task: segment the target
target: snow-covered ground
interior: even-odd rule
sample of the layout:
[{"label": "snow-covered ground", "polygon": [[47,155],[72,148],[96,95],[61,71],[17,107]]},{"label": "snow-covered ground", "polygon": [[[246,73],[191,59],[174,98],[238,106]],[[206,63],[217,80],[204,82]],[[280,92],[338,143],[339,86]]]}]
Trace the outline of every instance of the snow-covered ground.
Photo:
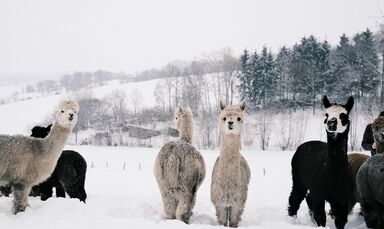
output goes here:
[{"label": "snow-covered ground", "polygon": [[[65,148],[78,151],[86,158],[88,165],[86,188],[88,197],[86,205],[74,199],[51,198],[44,203],[37,198],[30,198],[30,205],[25,212],[15,216],[10,213],[12,198],[0,197],[0,228],[14,229],[37,228],[41,229],[50,228],[64,229],[127,228],[218,228],[216,220],[214,208],[210,201],[210,178],[214,162],[219,151],[202,151],[207,167],[207,175],[201,187],[198,191],[197,202],[189,226],[177,220],[165,220],[161,217],[163,212],[161,199],[153,173],[154,160],[159,149],[116,147],[69,146]],[[247,151],[243,153],[251,168],[252,176],[249,188],[247,202],[240,226],[242,228],[273,228],[284,229],[294,228],[303,229],[316,227],[311,220],[304,200],[301,206],[297,220],[287,216],[287,202],[291,187],[290,160],[294,152],[256,151]],[[363,218],[358,214],[360,206],[356,205],[351,215],[346,228],[366,228]],[[327,220],[327,227],[334,228],[333,220],[328,215]]]}]

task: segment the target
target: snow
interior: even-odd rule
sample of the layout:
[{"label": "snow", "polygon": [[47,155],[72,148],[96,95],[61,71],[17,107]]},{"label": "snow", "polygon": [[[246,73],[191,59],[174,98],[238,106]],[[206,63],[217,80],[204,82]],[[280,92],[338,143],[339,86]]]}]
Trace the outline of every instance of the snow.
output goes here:
[{"label": "snow", "polygon": [[[4,104],[0,104],[0,133],[13,134],[21,134],[30,135],[30,129],[34,126],[42,123],[47,120],[51,120],[54,109],[61,100],[72,96],[66,93],[64,93],[60,95],[49,94],[38,98],[33,97],[32,99]],[[124,91],[127,95],[128,99],[127,98],[128,107],[131,107],[130,94],[133,90],[137,89],[143,96],[143,101],[141,104],[142,107],[151,107],[156,104],[156,100],[153,94],[154,89],[157,83],[157,80],[152,80],[140,82],[132,82],[120,84],[118,80],[111,80],[106,85],[92,88],[93,95],[97,98],[102,98],[109,93],[116,89]],[[0,100],[10,94],[17,91],[17,86],[2,86],[0,89]]]},{"label": "snow", "polygon": [[[210,187],[212,168],[218,154],[217,150],[201,152],[206,162],[207,174],[203,183],[198,192],[194,213],[188,225],[176,220],[166,220],[162,218],[163,211],[161,198],[153,172],[153,164],[159,148],[106,147],[84,146],[67,146],[66,149],[76,150],[86,158],[88,165],[86,188],[88,196],[86,205],[74,199],[52,198],[45,202],[33,197],[29,200],[30,205],[25,212],[15,216],[10,213],[12,198],[0,197],[0,228],[31,228],[37,228],[41,229],[56,228],[89,229],[102,228],[182,228],[198,229],[203,228],[223,228],[216,223],[214,208],[210,201]],[[246,151],[242,153],[250,165],[252,176],[248,193],[248,198],[240,227],[253,229],[270,228],[298,228],[303,229],[317,227],[311,220],[304,200],[296,220],[287,216],[287,202],[291,187],[290,160],[294,152],[272,151]],[[350,217],[346,228],[366,228],[363,218],[359,214],[359,208],[358,203]],[[327,227],[334,228],[334,221],[327,215]]]}]

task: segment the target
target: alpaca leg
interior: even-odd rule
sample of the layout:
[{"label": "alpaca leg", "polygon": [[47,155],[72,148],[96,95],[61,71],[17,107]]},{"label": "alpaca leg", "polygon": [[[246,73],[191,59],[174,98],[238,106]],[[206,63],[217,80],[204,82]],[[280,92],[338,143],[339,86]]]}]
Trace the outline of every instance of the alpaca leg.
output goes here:
[{"label": "alpaca leg", "polygon": [[192,194],[183,194],[185,195],[181,197],[178,203],[176,211],[176,218],[186,223],[188,223],[190,218],[192,214],[192,209],[195,203],[195,194],[191,195]]},{"label": "alpaca leg", "polygon": [[41,199],[42,201],[46,201],[48,198],[52,197],[53,191],[53,185],[52,187],[51,183],[47,182],[44,182],[39,185],[39,186],[41,194]]},{"label": "alpaca leg", "polygon": [[168,195],[167,196],[163,196],[163,201],[165,216],[166,219],[175,219],[176,217],[177,200],[174,198]]},{"label": "alpaca leg", "polygon": [[22,184],[15,184],[13,185],[14,199],[13,204],[13,208],[12,210],[13,214],[16,214],[20,212],[23,212],[28,205],[28,196],[30,192],[31,188],[31,186],[27,186]]},{"label": "alpaca leg", "polygon": [[56,193],[56,197],[61,197],[65,198],[66,196],[64,187],[60,184],[55,186]]},{"label": "alpaca leg", "polygon": [[297,182],[294,181],[291,193],[289,197],[288,215],[290,216],[294,216],[296,215],[301,203],[305,197],[307,193],[307,189]]},{"label": "alpaca leg", "polygon": [[372,202],[361,201],[360,203],[361,207],[361,210],[363,214],[365,222],[368,228],[375,228],[378,222],[379,217],[377,204]]},{"label": "alpaca leg", "polygon": [[326,220],[326,216],[324,208],[325,208],[325,200],[315,200],[312,198],[313,213],[313,217],[318,226],[322,226],[325,227]]},{"label": "alpaca leg", "polygon": [[345,224],[347,223],[348,217],[349,203],[339,204],[334,203],[330,202],[332,214],[334,215],[335,220],[335,224],[336,228],[344,228]]},{"label": "alpaca leg", "polygon": [[85,189],[82,187],[78,187],[79,197],[80,201],[84,202],[85,204],[87,196]]},{"label": "alpaca leg", "polygon": [[241,220],[241,216],[243,212],[243,209],[241,207],[237,206],[232,206],[230,209],[230,222],[229,226],[232,227],[237,228],[239,223]]},{"label": "alpaca leg", "polygon": [[68,194],[70,197],[71,198],[77,198],[81,201],[85,203],[85,198],[86,200],[87,195],[84,188],[84,184],[85,178],[78,178],[77,181],[71,180],[73,181],[66,180],[67,183],[61,182],[61,184],[64,189]]},{"label": "alpaca leg", "polygon": [[306,200],[309,211],[313,212],[313,203],[312,198],[310,194],[310,193],[306,196]]},{"label": "alpaca leg", "polygon": [[78,181],[76,185],[78,189],[80,201],[84,202],[84,204],[87,197],[87,196],[84,186],[85,188],[85,175],[80,178],[78,178]]},{"label": "alpaca leg", "polygon": [[218,219],[218,223],[221,225],[228,226],[228,210],[227,212],[228,207],[220,206],[215,206],[216,208],[216,215]]}]

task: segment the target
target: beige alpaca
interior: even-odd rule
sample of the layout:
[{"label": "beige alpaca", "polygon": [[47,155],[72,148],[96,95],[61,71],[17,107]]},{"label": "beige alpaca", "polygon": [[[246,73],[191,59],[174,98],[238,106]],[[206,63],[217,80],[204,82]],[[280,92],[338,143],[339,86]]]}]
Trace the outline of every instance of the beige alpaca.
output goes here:
[{"label": "beige alpaca", "polygon": [[192,145],[193,126],[192,113],[190,108],[184,108],[178,107],[175,112],[175,116],[174,123],[180,134],[180,140],[169,142],[162,147],[155,161],[154,171],[162,197],[166,219],[174,219],[176,218],[188,224],[189,219],[192,214],[192,210],[195,204],[196,193],[205,176],[205,164],[202,156]]},{"label": "beige alpaca", "polygon": [[232,106],[226,107],[220,100],[220,106],[221,110],[219,123],[220,127],[221,144],[220,147],[220,154],[215,163],[212,174],[211,195],[211,200],[215,207],[219,224],[232,227],[238,227],[244,208],[247,197],[248,186],[250,179],[250,170],[246,161],[240,153],[240,141],[244,123],[245,115],[245,101],[241,102],[239,106]]},{"label": "beige alpaca", "polygon": [[19,135],[12,136],[6,135],[0,135],[0,186],[12,186],[14,195],[13,208],[13,213],[16,214],[25,210],[28,205],[28,195],[32,186],[40,183],[48,178],[55,168],[57,161],[70,134],[77,121],[77,112],[79,108],[78,104],[74,101],[62,101],[59,105],[54,115],[55,120],[50,133],[46,138],[42,139]]}]

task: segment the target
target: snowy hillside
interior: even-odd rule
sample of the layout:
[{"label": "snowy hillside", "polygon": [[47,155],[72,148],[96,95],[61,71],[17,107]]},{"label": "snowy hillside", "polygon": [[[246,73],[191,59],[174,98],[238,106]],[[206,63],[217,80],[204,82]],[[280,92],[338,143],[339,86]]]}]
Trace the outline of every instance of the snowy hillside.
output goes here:
[{"label": "snowy hillside", "polygon": [[[154,160],[159,149],[132,148],[118,147],[67,147],[67,149],[73,149],[79,152],[86,158],[88,165],[86,188],[88,197],[86,205],[74,199],[51,198],[44,203],[37,198],[30,198],[30,206],[26,211],[15,216],[10,213],[12,198],[0,197],[0,228],[25,229],[23,228],[38,229],[52,228],[63,229],[128,228],[223,228],[216,223],[214,208],[210,201],[210,178],[214,162],[219,151],[203,151],[202,153],[206,161],[207,175],[201,187],[198,191],[197,202],[189,226],[177,220],[162,220],[162,204],[160,194],[153,173]],[[297,220],[287,217],[287,202],[291,187],[290,162],[293,152],[272,152],[248,151],[243,153],[251,168],[252,176],[248,193],[248,199],[240,226],[242,228],[300,229],[317,227],[311,221],[306,204],[302,203]],[[363,219],[359,214],[358,204],[351,215],[346,228],[355,229],[366,228]],[[333,220],[328,215],[327,220],[327,227],[334,228]]]},{"label": "snowy hillside", "polygon": [[[320,140],[325,141],[325,134],[323,126],[323,111],[318,111],[313,115],[311,109],[299,110],[293,113],[276,113],[270,111],[266,114],[256,112],[248,115],[247,120],[247,124],[243,141],[245,149],[260,149],[260,128],[265,125],[268,129],[265,134],[269,141],[268,150],[281,150],[283,142],[287,142],[287,138],[291,138],[291,144],[296,145],[309,140]],[[36,95],[32,96],[27,93],[22,96],[30,98],[22,101],[12,102],[4,104],[0,104],[0,134],[20,134],[29,135],[31,127],[44,123],[50,122],[53,110],[60,100],[75,95],[66,93],[58,94]],[[100,99],[115,90],[120,90],[124,92],[128,95],[127,104],[129,110],[132,106],[129,96],[136,89],[143,97],[140,107],[145,108],[153,107],[157,105],[156,99],[153,93],[159,81],[159,79],[140,82],[130,82],[122,83],[118,80],[114,80],[108,81],[104,86],[96,86],[82,90],[77,94],[85,94],[90,93],[96,98]],[[355,146],[359,149],[365,126],[373,119],[364,114],[358,109],[354,109],[351,114],[353,126],[351,132],[355,134],[350,138],[350,142],[353,141]],[[0,92],[0,100],[16,92],[20,92],[21,86],[2,86],[3,92]],[[204,130],[200,132],[202,125],[196,118],[196,133],[197,145],[201,146],[201,141]],[[155,147],[160,147],[162,142],[155,138],[152,142],[156,142]],[[79,137],[87,138],[92,131],[88,131]],[[169,124],[163,126],[165,129]],[[212,104],[213,108],[217,105]]]},{"label": "snowy hillside", "polygon": [[[16,102],[12,102],[0,105],[0,111],[1,115],[0,122],[0,133],[15,134],[30,134],[30,129],[36,125],[51,119],[51,115],[55,107],[61,99],[73,96],[72,94],[65,93],[58,95],[53,94],[41,96],[36,98],[34,97],[30,99]],[[97,98],[101,98],[112,91],[118,89],[124,90],[128,94],[137,89],[143,94],[143,101],[142,106],[147,107],[155,106],[155,100],[153,93],[157,80],[153,80],[141,82],[133,82],[120,84],[118,80],[109,81],[106,85],[84,90],[85,91],[92,91],[92,94]],[[6,98],[16,92],[20,92],[21,87],[11,86],[4,86],[2,92],[0,89],[0,99]]]}]

